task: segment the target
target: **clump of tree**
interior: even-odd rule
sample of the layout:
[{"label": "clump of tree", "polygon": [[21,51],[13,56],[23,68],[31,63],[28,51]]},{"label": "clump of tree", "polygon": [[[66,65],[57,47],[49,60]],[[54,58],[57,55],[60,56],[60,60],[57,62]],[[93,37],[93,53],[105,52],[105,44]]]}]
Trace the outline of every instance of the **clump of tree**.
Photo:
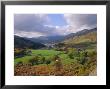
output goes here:
[{"label": "clump of tree", "polygon": [[29,62],[30,63],[33,65],[46,64],[47,64],[47,65],[51,63],[52,62],[48,59],[44,59],[46,58],[44,57],[40,55],[41,56],[36,56],[30,59]]},{"label": "clump of tree", "polygon": [[29,60],[29,64],[30,63],[33,65],[38,65],[38,56],[36,56],[32,58]]},{"label": "clump of tree", "polygon": [[89,59],[87,57],[89,56],[87,54],[88,52],[84,50],[80,52],[80,56],[78,57],[80,57],[78,61],[79,61],[80,64],[84,65],[84,63]]},{"label": "clump of tree", "polygon": [[74,59],[75,57],[79,57],[80,54],[79,53],[76,49],[72,48],[69,48],[68,51],[68,57],[69,55],[70,59]]},{"label": "clump of tree", "polygon": [[45,60],[45,64],[47,64],[47,65],[51,63],[51,61],[49,60]]},{"label": "clump of tree", "polygon": [[15,48],[14,51],[14,57],[22,57],[26,55],[30,56],[32,54],[31,50],[30,50],[26,48]]},{"label": "clump of tree", "polygon": [[80,49],[76,49],[70,48],[72,49],[69,49],[68,55],[70,59],[78,60],[77,61],[77,62],[83,65],[87,60],[88,58],[88,52],[87,51],[83,49],[84,50]]},{"label": "clump of tree", "polygon": [[21,57],[25,55],[26,55],[26,50],[24,49],[14,49],[14,56],[17,57]]},{"label": "clump of tree", "polygon": [[95,57],[97,54],[96,50],[91,50],[88,52],[88,56],[91,57]]}]

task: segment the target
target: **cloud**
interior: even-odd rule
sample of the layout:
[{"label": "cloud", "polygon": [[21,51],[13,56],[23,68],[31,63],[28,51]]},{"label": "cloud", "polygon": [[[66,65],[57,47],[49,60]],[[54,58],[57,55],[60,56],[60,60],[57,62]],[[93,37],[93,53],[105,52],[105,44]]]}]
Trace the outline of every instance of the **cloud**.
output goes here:
[{"label": "cloud", "polygon": [[35,32],[41,30],[43,30],[39,28],[43,28],[41,27],[45,24],[48,24],[49,23],[49,19],[47,15],[43,15],[39,14],[35,15],[36,14],[15,14],[14,22],[15,24],[14,25],[14,29],[21,31],[19,30],[23,31],[27,31],[30,32],[31,31]]},{"label": "cloud", "polygon": [[14,34],[17,35],[21,36],[24,37],[22,36],[27,37],[34,37],[43,36],[52,35],[56,35],[56,29],[60,28],[58,27],[60,26],[56,26],[50,25],[51,22],[47,14],[36,14],[38,15],[34,14],[15,14],[14,17]]},{"label": "cloud", "polygon": [[26,37],[30,38],[35,37],[44,36],[45,34],[37,32],[30,32],[22,31],[18,31],[14,34],[21,37]]},{"label": "cloud", "polygon": [[69,31],[71,29],[72,30],[73,28],[73,32],[76,32],[83,29],[88,29],[96,27],[97,23],[97,15],[95,14],[64,14],[65,19],[70,26],[70,27]]},{"label": "cloud", "polygon": [[25,37],[37,37],[41,36],[56,35],[66,35],[70,33],[72,33],[85,29],[89,29],[95,27],[96,27],[97,23],[97,15],[93,14],[65,14],[63,15],[65,20],[68,24],[63,26],[56,26],[51,24],[51,20],[48,15],[49,14],[15,14],[14,17],[14,34],[17,35]]}]

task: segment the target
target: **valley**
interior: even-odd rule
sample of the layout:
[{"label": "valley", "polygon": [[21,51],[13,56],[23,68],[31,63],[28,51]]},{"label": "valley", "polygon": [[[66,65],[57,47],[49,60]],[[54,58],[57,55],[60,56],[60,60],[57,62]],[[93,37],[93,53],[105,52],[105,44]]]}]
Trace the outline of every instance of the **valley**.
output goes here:
[{"label": "valley", "polygon": [[[30,38],[25,38],[17,36],[14,36],[14,67],[14,75],[17,76],[87,76],[91,75],[90,73],[96,69],[97,63],[97,28],[92,28],[94,29],[85,29],[81,31],[74,33],[69,34],[65,36],[52,36],[48,37]],[[96,73],[93,75],[96,76]]]}]

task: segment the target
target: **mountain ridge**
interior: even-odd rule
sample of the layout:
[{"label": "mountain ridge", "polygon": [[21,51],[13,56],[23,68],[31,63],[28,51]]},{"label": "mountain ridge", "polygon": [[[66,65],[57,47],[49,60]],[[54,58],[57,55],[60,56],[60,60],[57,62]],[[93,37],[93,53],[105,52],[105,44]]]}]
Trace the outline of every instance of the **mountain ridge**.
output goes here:
[{"label": "mountain ridge", "polygon": [[67,39],[72,38],[76,36],[79,36],[84,35],[88,33],[97,31],[97,28],[92,28],[94,29],[88,29],[90,30],[86,29],[82,30],[75,33],[71,33],[67,35],[63,36],[62,35],[50,36],[41,36],[37,38],[27,38],[30,40],[34,42],[39,42],[44,44],[47,43],[57,43],[63,41]]},{"label": "mountain ridge", "polygon": [[40,48],[45,47],[45,45],[40,43],[36,43],[31,41],[28,39],[15,35],[14,36],[14,48],[32,48],[36,49]]},{"label": "mountain ridge", "polygon": [[86,29],[82,30],[75,33],[71,33],[66,36],[67,39],[72,37],[84,35],[91,32],[97,31],[97,28],[92,28],[94,29],[88,29],[90,30]]}]

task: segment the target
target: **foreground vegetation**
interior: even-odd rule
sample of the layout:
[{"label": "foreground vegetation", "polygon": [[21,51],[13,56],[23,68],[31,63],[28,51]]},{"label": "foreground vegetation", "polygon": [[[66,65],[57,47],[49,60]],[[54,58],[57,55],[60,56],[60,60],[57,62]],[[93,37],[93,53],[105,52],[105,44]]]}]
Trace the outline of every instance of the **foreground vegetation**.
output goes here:
[{"label": "foreground vegetation", "polygon": [[[69,48],[65,50],[67,51],[62,50],[60,51],[55,50],[57,49],[45,50],[37,50],[27,49],[30,51],[25,50],[22,57],[15,57],[15,72],[14,72],[16,76],[23,76],[21,75],[28,76],[49,76],[47,75],[56,76],[85,76],[90,75],[88,74],[92,72],[91,71],[95,70],[96,66],[96,57],[97,53],[96,50],[90,49],[86,50],[82,50],[74,48]],[[20,49],[16,49],[16,51],[15,52],[19,50],[18,54],[20,51],[21,53]]]}]

